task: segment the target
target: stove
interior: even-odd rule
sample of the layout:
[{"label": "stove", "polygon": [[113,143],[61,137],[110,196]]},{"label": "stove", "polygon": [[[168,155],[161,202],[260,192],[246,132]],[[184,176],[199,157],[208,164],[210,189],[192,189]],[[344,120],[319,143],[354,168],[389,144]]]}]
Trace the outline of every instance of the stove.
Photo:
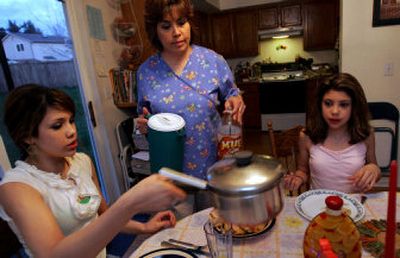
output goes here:
[{"label": "stove", "polygon": [[272,121],[275,130],[285,130],[297,125],[305,125],[306,94],[306,80],[303,68],[299,63],[270,63],[261,65],[260,103],[261,118],[263,131],[268,130],[267,125],[267,121]]},{"label": "stove", "polygon": [[275,81],[279,82],[280,81],[284,82],[287,81],[294,81],[305,80],[304,73],[302,70],[299,70],[295,71],[290,71],[270,72],[264,72],[261,74],[261,78],[262,82]]},{"label": "stove", "polygon": [[304,80],[304,74],[303,67],[301,64],[297,63],[270,63],[266,64],[261,64],[260,69],[261,67],[261,79],[263,82],[274,81],[278,81],[276,82],[283,81],[289,81]]}]

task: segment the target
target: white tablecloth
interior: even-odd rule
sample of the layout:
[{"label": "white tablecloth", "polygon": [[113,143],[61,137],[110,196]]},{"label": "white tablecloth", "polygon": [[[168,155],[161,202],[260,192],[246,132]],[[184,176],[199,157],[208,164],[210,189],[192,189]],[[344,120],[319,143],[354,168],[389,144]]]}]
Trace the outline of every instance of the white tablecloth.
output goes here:
[{"label": "white tablecloth", "polygon": [[[283,257],[287,258],[296,257],[303,257],[303,250],[302,252],[304,234],[309,222],[297,213],[294,206],[296,197],[286,197],[284,207],[282,211],[276,219],[276,223],[271,230],[261,235],[246,239],[234,239],[233,258],[246,257],[256,258],[275,257]],[[161,242],[170,238],[181,240],[195,244],[202,245],[207,244],[203,230],[203,226],[207,219],[211,208],[191,215],[179,221],[175,227],[163,230],[145,240],[138,248],[134,241],[124,257],[135,258],[154,250],[162,248]],[[387,207],[387,192],[368,194],[368,200],[364,205],[366,212],[364,220],[375,219],[386,219]],[[397,204],[396,221],[400,220],[400,196],[398,192],[397,197]],[[364,252],[362,257],[371,257],[368,253]],[[356,198],[361,198],[357,195],[352,195]]]}]

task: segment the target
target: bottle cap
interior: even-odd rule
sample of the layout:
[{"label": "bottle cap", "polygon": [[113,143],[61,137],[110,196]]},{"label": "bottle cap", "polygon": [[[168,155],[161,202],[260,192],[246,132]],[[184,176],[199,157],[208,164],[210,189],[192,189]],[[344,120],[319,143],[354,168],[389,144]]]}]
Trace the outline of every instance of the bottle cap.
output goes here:
[{"label": "bottle cap", "polygon": [[334,210],[341,210],[341,209],[343,205],[343,199],[336,195],[332,195],[327,197],[326,196],[325,203],[329,209]]}]

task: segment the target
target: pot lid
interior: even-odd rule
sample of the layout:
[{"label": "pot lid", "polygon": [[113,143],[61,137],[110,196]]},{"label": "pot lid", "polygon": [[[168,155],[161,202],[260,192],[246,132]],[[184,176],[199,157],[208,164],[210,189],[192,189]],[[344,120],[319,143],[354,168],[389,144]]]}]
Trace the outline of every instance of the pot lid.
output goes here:
[{"label": "pot lid", "polygon": [[176,114],[170,113],[160,113],[151,116],[148,121],[148,126],[152,129],[158,131],[165,132],[169,132],[176,131],[181,129],[185,126],[185,122],[183,118],[180,116]]},{"label": "pot lid", "polygon": [[209,168],[207,175],[208,183],[209,187],[214,191],[226,195],[244,195],[260,193],[273,188],[274,187],[279,184],[283,175],[283,166],[278,160],[266,155],[255,155],[250,151],[240,151],[231,158],[224,159],[219,161]]}]

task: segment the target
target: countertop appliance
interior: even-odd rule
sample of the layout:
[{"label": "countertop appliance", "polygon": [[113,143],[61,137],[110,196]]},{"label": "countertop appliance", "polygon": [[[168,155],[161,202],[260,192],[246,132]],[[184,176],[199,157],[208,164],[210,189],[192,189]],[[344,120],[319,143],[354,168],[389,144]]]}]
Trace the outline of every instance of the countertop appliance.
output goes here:
[{"label": "countertop appliance", "polygon": [[260,99],[261,120],[262,130],[266,131],[268,130],[267,125],[268,121],[272,121],[275,130],[284,130],[299,125],[305,125],[306,98],[307,94],[306,79],[301,65],[297,63],[272,63],[270,64],[261,64]]}]

